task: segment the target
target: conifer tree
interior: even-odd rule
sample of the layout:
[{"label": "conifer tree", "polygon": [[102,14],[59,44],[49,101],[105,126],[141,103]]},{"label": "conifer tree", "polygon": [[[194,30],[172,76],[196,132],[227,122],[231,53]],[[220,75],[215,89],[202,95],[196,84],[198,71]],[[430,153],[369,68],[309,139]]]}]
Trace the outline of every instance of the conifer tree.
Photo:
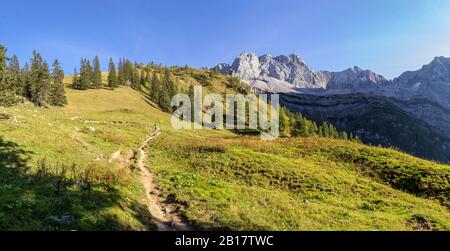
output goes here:
[{"label": "conifer tree", "polygon": [[284,107],[282,107],[279,114],[280,130],[282,136],[289,136],[290,134],[290,124],[289,117],[287,113],[287,109]]},{"label": "conifer tree", "polygon": [[146,74],[145,70],[141,70],[140,73],[140,85],[142,86],[146,86]]},{"label": "conifer tree", "polygon": [[112,58],[110,58],[109,67],[108,82],[108,86],[112,89],[118,87],[118,82],[116,68]]},{"label": "conifer tree", "polygon": [[98,56],[95,56],[95,57],[93,61],[93,75],[92,79],[93,87],[97,89],[100,89],[102,86],[102,76],[101,71],[100,64]]},{"label": "conifer tree", "polygon": [[162,88],[160,93],[159,94],[158,104],[162,111],[166,112],[170,112],[171,110],[171,98],[169,95],[169,90],[166,88]]},{"label": "conifer tree", "polygon": [[23,95],[25,98],[29,99],[31,98],[30,85],[30,68],[28,63],[25,63],[25,65],[21,71],[22,82],[24,86]]},{"label": "conifer tree", "polygon": [[124,70],[123,60],[121,59],[119,59],[118,68],[117,67],[118,83],[120,85],[124,85],[125,81]]},{"label": "conifer tree", "polygon": [[150,96],[154,102],[158,102],[159,98],[160,90],[160,85],[158,77],[156,73],[153,73],[153,74],[150,91]]},{"label": "conifer tree", "polygon": [[140,91],[141,90],[140,77],[138,68],[134,67],[133,66],[132,83],[132,87],[136,90]]},{"label": "conifer tree", "polygon": [[148,87],[151,85],[152,81],[152,75],[149,69],[148,71],[147,69],[146,74],[146,83]]},{"label": "conifer tree", "polygon": [[88,78],[88,87],[92,87],[93,81],[93,69],[91,64],[89,60],[87,58],[86,60],[86,70]]},{"label": "conifer tree", "polygon": [[7,66],[7,62],[6,49],[3,45],[0,45],[0,106],[10,106],[16,104],[18,100],[17,99],[15,94],[15,90],[13,84],[14,79],[13,78],[10,73]]},{"label": "conifer tree", "polygon": [[133,65],[129,60],[125,60],[124,63],[124,84],[129,86],[134,83],[133,80],[133,75],[134,71],[133,70]]},{"label": "conifer tree", "polygon": [[88,60],[84,59],[81,60],[80,70],[80,74],[77,87],[76,89],[85,90],[87,90],[91,84],[91,80],[90,71],[91,73],[90,66]]},{"label": "conifer tree", "polygon": [[162,83],[163,89],[167,89],[167,93],[170,98],[172,98],[175,94],[176,96],[177,88],[174,82],[171,77],[171,73],[170,73],[169,69],[166,69],[164,73],[163,81]]},{"label": "conifer tree", "polygon": [[13,82],[12,84],[14,88],[17,95],[25,96],[24,95],[24,85],[22,81],[22,79],[20,65],[18,58],[16,55],[13,55],[9,62],[9,71],[11,75]]},{"label": "conifer tree", "polygon": [[56,59],[53,64],[52,79],[52,81],[50,91],[49,103],[54,106],[63,106],[67,104],[67,99],[65,95],[64,82],[63,84],[64,76],[64,72],[59,63]]},{"label": "conifer tree", "polygon": [[48,100],[49,96],[51,79],[48,63],[44,61],[39,53],[33,51],[33,56],[30,75],[30,86],[31,102],[38,106],[45,106]]}]

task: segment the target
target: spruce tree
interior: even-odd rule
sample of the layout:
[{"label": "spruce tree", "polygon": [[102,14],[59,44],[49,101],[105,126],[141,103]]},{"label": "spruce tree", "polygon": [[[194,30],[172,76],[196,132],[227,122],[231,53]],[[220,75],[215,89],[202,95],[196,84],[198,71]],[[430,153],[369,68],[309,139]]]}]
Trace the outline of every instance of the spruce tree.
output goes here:
[{"label": "spruce tree", "polygon": [[171,77],[171,73],[170,73],[169,69],[166,69],[164,73],[163,81],[162,83],[163,89],[167,89],[168,96],[171,98],[172,97],[175,95],[176,95],[177,89],[174,82]]},{"label": "spruce tree", "polygon": [[280,130],[282,136],[289,136],[290,134],[290,129],[289,125],[290,125],[289,117],[287,113],[287,109],[284,107],[283,106],[280,110],[279,116]]},{"label": "spruce tree", "polygon": [[160,93],[160,85],[158,77],[156,73],[153,73],[153,75],[150,89],[150,93],[149,93],[151,98],[154,102],[158,102]]},{"label": "spruce tree", "polygon": [[98,56],[96,56],[93,61],[93,75],[92,79],[93,87],[97,89],[100,89],[102,86],[102,76],[101,71],[100,64]]},{"label": "spruce tree", "polygon": [[24,83],[22,82],[23,78],[22,79],[20,65],[17,55],[13,55],[9,62],[9,71],[13,80],[13,82],[12,84],[15,90],[17,95],[25,96],[24,95]]},{"label": "spruce tree", "polygon": [[86,61],[86,69],[88,81],[88,87],[93,87],[93,69],[91,64],[89,60],[87,58]]},{"label": "spruce tree", "polygon": [[64,76],[64,72],[59,63],[56,59],[53,64],[52,79],[52,81],[50,91],[49,103],[54,106],[63,106],[67,104],[67,99],[65,95],[64,82],[63,84]]},{"label": "spruce tree", "polygon": [[48,63],[44,61],[39,53],[33,51],[33,56],[30,75],[30,86],[31,102],[38,106],[45,106],[48,100],[49,96],[51,79]]},{"label": "spruce tree", "polygon": [[118,68],[117,67],[118,83],[119,85],[123,85],[125,81],[124,72],[123,60],[121,59],[119,59]]},{"label": "spruce tree", "polygon": [[76,88],[82,90],[86,90],[90,87],[91,83],[91,77],[90,72],[91,74],[91,69],[90,64],[87,59],[82,59],[81,61],[80,72],[80,76],[77,87],[79,88]]},{"label": "spruce tree", "polygon": [[152,75],[149,69],[148,71],[147,69],[146,74],[146,83],[149,88],[152,82]]},{"label": "spruce tree", "polygon": [[29,99],[31,98],[30,83],[30,68],[28,63],[26,63],[21,72],[22,82],[24,86],[24,98],[25,96],[28,100]]},{"label": "spruce tree", "polygon": [[171,98],[169,95],[169,90],[166,88],[162,88],[160,93],[159,95],[158,104],[162,111],[166,112],[170,112],[171,110]]},{"label": "spruce tree", "polygon": [[108,82],[108,86],[112,89],[116,88],[118,85],[118,81],[117,77],[116,68],[112,58],[110,58],[109,67]]},{"label": "spruce tree", "polygon": [[133,66],[132,83],[133,85],[132,86],[134,89],[139,91],[141,90],[140,77],[138,68],[134,67]]},{"label": "spruce tree", "polygon": [[15,94],[15,90],[13,84],[14,80],[9,71],[7,65],[6,48],[2,45],[0,45],[0,106],[10,106],[16,104],[18,100],[17,99]]},{"label": "spruce tree", "polygon": [[133,64],[128,60],[124,60],[124,67],[123,71],[124,77],[124,85],[131,86],[133,83]]},{"label": "spruce tree", "polygon": [[140,73],[140,85],[142,86],[146,86],[146,76],[145,72],[146,74],[145,70],[141,70]]}]

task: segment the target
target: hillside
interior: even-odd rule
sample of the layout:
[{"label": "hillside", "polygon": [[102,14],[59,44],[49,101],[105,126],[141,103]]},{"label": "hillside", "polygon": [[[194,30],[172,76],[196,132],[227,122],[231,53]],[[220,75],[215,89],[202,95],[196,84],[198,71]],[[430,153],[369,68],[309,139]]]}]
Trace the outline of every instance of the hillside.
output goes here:
[{"label": "hillside", "polygon": [[[161,135],[148,146],[150,171],[156,175],[156,183],[165,198],[180,205],[180,211],[194,227],[202,229],[263,230],[450,230],[449,194],[450,167],[418,159],[392,150],[370,147],[348,141],[314,138],[281,139],[270,142],[261,142],[258,137],[240,136],[227,131],[197,130],[178,131],[171,128],[169,114],[161,112],[145,94],[123,87],[113,91],[105,89],[81,91],[66,89],[69,106],[62,108],[41,109],[27,103],[8,108],[0,108],[0,229],[23,230],[154,230],[155,226],[146,208],[146,197],[136,169],[137,149],[150,133],[155,123],[161,127]],[[226,76],[219,75],[205,88],[209,92],[225,92],[233,90],[225,86]],[[200,82],[191,75],[202,71],[193,71],[188,74],[174,72],[183,87]]]}]

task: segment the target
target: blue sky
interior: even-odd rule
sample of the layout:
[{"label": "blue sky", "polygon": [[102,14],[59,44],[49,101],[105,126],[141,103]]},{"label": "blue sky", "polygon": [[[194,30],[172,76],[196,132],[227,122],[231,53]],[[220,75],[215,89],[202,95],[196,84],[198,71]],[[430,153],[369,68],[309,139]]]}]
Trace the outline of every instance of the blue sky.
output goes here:
[{"label": "blue sky", "polygon": [[154,61],[168,65],[212,66],[221,62],[231,62],[243,50],[275,55],[291,53],[300,54],[315,70],[341,70],[355,65],[373,70],[391,79],[404,71],[417,69],[437,56],[450,56],[450,0],[375,0],[371,1],[351,0],[302,0],[231,0],[223,1],[201,0],[168,0],[164,1],[136,0],[120,1],[112,0],[80,1],[50,0],[31,1],[15,0],[2,0],[0,4],[2,11],[0,22],[0,43],[9,47],[9,54],[16,53],[22,62],[30,59],[33,49],[39,50],[48,61],[58,58],[68,74],[78,65],[81,57],[93,58],[98,53],[105,69],[110,55],[116,60],[121,57],[144,62]]}]

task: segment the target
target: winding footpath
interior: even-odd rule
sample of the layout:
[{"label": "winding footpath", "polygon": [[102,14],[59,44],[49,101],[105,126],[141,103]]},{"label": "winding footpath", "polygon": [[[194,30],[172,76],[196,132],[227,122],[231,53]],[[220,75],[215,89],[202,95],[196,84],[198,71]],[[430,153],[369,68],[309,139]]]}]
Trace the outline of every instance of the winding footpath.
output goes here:
[{"label": "winding footpath", "polygon": [[179,205],[167,202],[162,195],[161,191],[156,186],[154,182],[155,178],[154,174],[149,171],[148,164],[148,156],[147,147],[153,139],[154,139],[158,136],[152,136],[147,139],[140,147],[138,150],[139,156],[137,163],[139,170],[139,178],[145,190],[148,210],[152,217],[153,221],[156,226],[158,231],[188,231],[193,230],[193,228],[178,211]]}]

